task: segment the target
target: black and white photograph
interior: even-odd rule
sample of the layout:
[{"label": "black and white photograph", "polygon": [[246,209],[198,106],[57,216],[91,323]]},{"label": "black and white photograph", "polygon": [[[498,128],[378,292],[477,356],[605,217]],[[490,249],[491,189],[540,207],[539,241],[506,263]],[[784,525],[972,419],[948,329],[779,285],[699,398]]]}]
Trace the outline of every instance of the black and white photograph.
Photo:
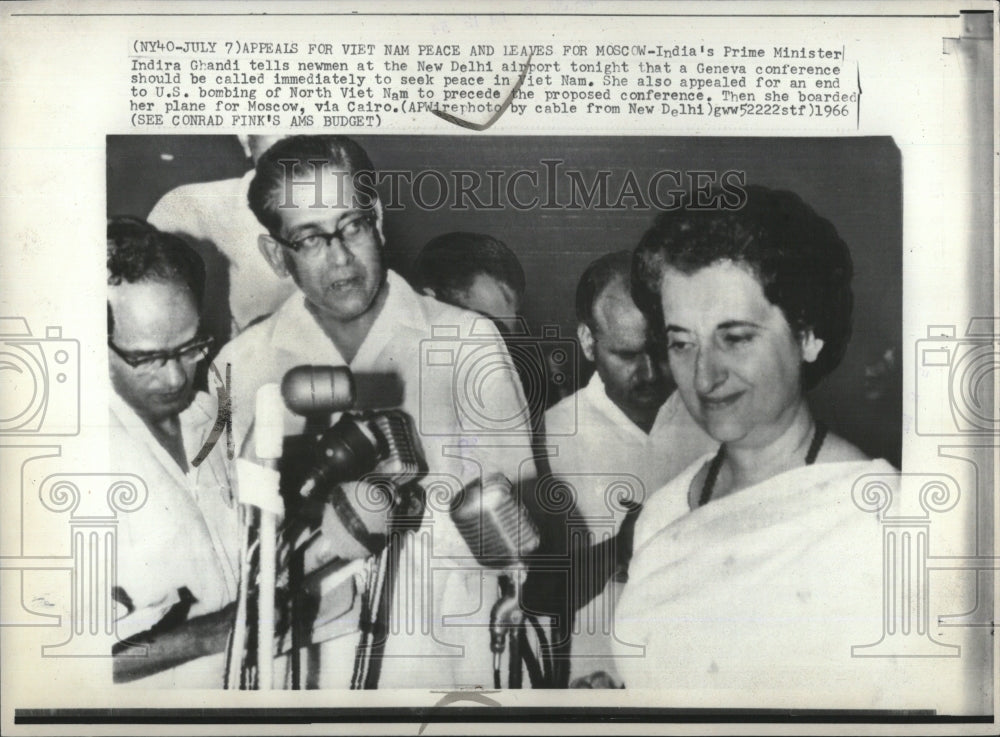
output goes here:
[{"label": "black and white photograph", "polygon": [[[47,2],[11,4],[1,35],[18,51],[48,28],[93,34],[92,55],[32,64],[0,51],[13,82],[0,84],[2,251],[0,464],[3,468],[3,722],[22,735],[48,730],[213,730],[513,731],[854,730],[987,734],[995,725],[995,475],[998,422],[994,119],[995,8],[930,1],[923,12],[778,11],[750,2],[710,12],[702,4],[599,3],[493,9],[304,3],[274,4],[96,3],[94,12]],[[83,110],[103,84],[109,100]]]},{"label": "black and white photograph", "polygon": [[[114,444],[122,472],[162,475],[162,501],[130,516],[120,537],[120,599],[139,634],[121,641],[115,680],[188,686],[193,668],[214,688],[269,676],[284,688],[597,688],[660,687],[713,663],[704,687],[746,688],[779,661],[747,622],[797,618],[805,639],[839,615],[878,627],[879,601],[868,611],[835,613],[845,588],[858,585],[862,557],[875,565],[864,584],[878,583],[879,562],[862,540],[875,529],[863,511],[840,503],[859,473],[889,475],[901,462],[901,160],[891,139],[503,138],[328,136],[109,137],[108,141],[108,313]],[[246,616],[260,611],[264,513],[238,510],[267,480],[246,464],[264,459],[279,472],[278,592],[268,640]],[[275,456],[260,456],[262,412],[280,419]],[[162,659],[127,657],[133,647],[163,638]],[[784,687],[798,687],[818,664],[803,657]],[[844,573],[815,591],[817,570],[838,568]],[[201,658],[203,625],[220,654]],[[260,390],[276,387],[274,410],[261,405]],[[697,509],[701,526],[670,525]],[[217,614],[240,634],[226,643]],[[275,664],[260,662],[274,641]],[[831,656],[820,638],[816,661]]]}]

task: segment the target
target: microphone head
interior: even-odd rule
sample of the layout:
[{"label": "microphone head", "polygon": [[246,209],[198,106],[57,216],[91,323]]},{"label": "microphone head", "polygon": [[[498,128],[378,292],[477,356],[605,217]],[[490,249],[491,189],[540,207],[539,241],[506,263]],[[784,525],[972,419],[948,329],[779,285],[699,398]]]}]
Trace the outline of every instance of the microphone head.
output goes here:
[{"label": "microphone head", "polygon": [[403,486],[423,476],[427,470],[427,464],[411,417],[400,409],[367,414],[369,421],[381,438],[382,456],[375,470],[377,474],[386,476],[397,486]]},{"label": "microphone head", "polygon": [[509,568],[519,564],[523,556],[535,551],[541,543],[538,530],[524,506],[516,499],[511,482],[501,474],[493,474],[480,481],[476,480],[469,483],[452,503],[450,512],[453,521],[478,562],[487,568]]},{"label": "microphone head", "polygon": [[318,439],[315,451],[316,462],[312,477],[318,486],[325,492],[328,485],[359,479],[374,469],[379,459],[379,443],[365,423],[347,413]]},{"label": "microphone head", "polygon": [[404,403],[405,387],[401,377],[398,373],[390,372],[360,372],[353,374],[354,385],[355,409],[368,411],[398,408]]},{"label": "microphone head", "polygon": [[288,409],[297,414],[306,416],[320,414],[328,414],[348,410],[354,405],[356,393],[354,380],[350,369],[345,366],[320,366],[305,365],[292,368],[285,375],[281,384],[281,394]]}]

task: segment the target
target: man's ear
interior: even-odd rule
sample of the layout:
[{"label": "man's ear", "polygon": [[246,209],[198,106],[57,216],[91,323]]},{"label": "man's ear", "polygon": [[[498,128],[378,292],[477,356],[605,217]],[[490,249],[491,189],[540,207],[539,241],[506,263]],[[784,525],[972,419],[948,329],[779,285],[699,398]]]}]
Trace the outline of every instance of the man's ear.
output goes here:
[{"label": "man's ear", "polygon": [[800,336],[800,344],[802,352],[802,359],[804,362],[811,363],[816,361],[825,343],[823,340],[816,337],[812,329],[807,329],[802,332]]},{"label": "man's ear", "polygon": [[261,253],[265,259],[279,278],[286,278],[289,274],[285,261],[285,256],[281,244],[268,234],[260,234],[258,238],[258,246]]},{"label": "man's ear", "polygon": [[595,340],[590,327],[586,323],[580,322],[577,328],[577,337],[581,348],[587,360],[591,362],[595,362]]}]

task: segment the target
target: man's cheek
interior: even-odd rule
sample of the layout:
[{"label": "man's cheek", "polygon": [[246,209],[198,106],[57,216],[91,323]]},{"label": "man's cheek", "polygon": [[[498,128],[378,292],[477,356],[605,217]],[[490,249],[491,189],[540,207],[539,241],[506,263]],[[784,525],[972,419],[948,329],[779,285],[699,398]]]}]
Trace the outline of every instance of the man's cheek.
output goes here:
[{"label": "man's cheek", "polygon": [[299,271],[294,256],[283,249],[282,256],[285,268],[289,275],[297,285],[300,284],[299,275]]}]

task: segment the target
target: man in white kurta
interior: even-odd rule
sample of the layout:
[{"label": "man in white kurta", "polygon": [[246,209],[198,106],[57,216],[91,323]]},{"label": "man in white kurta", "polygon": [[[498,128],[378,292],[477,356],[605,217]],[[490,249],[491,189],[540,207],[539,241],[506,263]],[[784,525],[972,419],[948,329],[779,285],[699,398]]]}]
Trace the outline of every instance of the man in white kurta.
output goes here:
[{"label": "man in white kurta", "polygon": [[[403,560],[410,564],[399,572],[400,590],[410,589],[408,597],[394,601],[394,617],[403,621],[404,631],[389,637],[379,688],[490,685],[489,638],[485,625],[496,593],[495,577],[478,567],[439,499],[435,505],[433,486],[441,481],[453,493],[483,474],[499,471],[512,479],[534,475],[524,397],[501,339],[489,320],[418,294],[397,273],[387,272],[388,300],[353,361],[346,362],[306,309],[303,295],[293,295],[272,317],[256,325],[226,346],[214,362],[218,368],[231,367],[234,434],[241,439],[252,424],[255,392],[263,383],[279,382],[288,370],[299,365],[348,366],[354,374],[397,374],[405,389],[401,408],[415,420],[430,472],[422,485],[432,489],[421,535],[408,541]],[[341,642],[329,642],[320,656],[322,671],[316,685],[323,688],[348,688],[359,630],[353,625]],[[478,417],[460,419],[464,404],[455,400],[456,385],[461,387],[461,363],[474,364],[477,350],[500,370],[488,373],[479,388],[490,403]],[[496,436],[475,432],[475,424],[489,417],[503,419],[508,431]],[[455,350],[455,366],[434,366],[433,352]],[[303,418],[286,413],[286,435],[302,433]],[[446,329],[447,338],[433,339],[435,326]],[[521,418],[514,427],[504,418]],[[463,429],[461,422],[473,423],[473,429]],[[343,661],[334,663],[334,650]]]},{"label": "man in white kurta", "polygon": [[[253,419],[255,393],[264,383],[279,382],[290,368],[305,364],[349,367],[354,374],[394,374],[404,387],[400,408],[411,416],[430,471],[421,484],[427,492],[427,507],[420,530],[406,538],[391,603],[390,626],[378,687],[489,687],[492,677],[488,613],[496,598],[496,580],[479,566],[451,520],[447,506],[469,482],[500,472],[513,481],[534,475],[529,419],[524,396],[503,340],[490,320],[417,294],[404,280],[384,266],[381,204],[355,184],[355,173],[373,170],[366,152],[350,139],[334,136],[297,136],[276,143],[260,158],[250,190],[251,206],[269,232],[260,239],[261,252],[277,275],[291,278],[299,289],[268,319],[248,329],[225,347],[215,362],[221,373],[231,367],[233,427],[238,447],[243,444]],[[359,640],[356,611],[348,611],[328,628],[338,636],[318,638],[305,668],[311,687],[344,688],[351,686],[355,647]],[[285,411],[285,436],[302,433],[304,420]],[[337,547],[337,540],[319,539],[317,548]]]},{"label": "man in white kurta", "polygon": [[[574,490],[576,513],[585,520],[594,544],[618,534],[627,514],[626,502],[643,505],[651,495],[715,443],[695,423],[676,392],[668,395],[671,385],[668,368],[652,354],[645,319],[633,303],[629,293],[630,253],[621,251],[598,259],[583,273],[577,293],[578,335],[584,354],[597,368],[586,387],[552,407],[544,417],[552,472]],[[606,588],[577,612],[572,646],[571,679],[602,670],[615,676],[610,641],[618,637],[614,627],[614,609],[624,576],[618,575]]]},{"label": "man in white kurta", "polygon": [[[156,440],[136,413],[116,394],[111,395],[109,440],[115,471],[138,475],[145,483],[149,494],[143,507],[121,516],[117,529],[119,608],[123,615],[116,621],[117,633],[122,640],[151,628],[181,599],[180,590],[185,587],[195,600],[187,613],[188,620],[218,611],[235,600],[239,572],[237,511],[225,485],[218,482],[224,440],[200,468],[181,469]],[[224,653],[220,652],[134,682],[138,687],[222,688],[224,680]],[[198,393],[190,406],[179,415],[187,459],[193,459],[199,453],[216,420],[216,401],[206,393]],[[127,597],[128,607],[121,603]]]},{"label": "man in white kurta", "polygon": [[195,463],[216,421],[216,403],[209,395],[193,390],[197,368],[212,344],[200,331],[199,297],[204,283],[204,267],[198,255],[181,239],[161,232],[134,218],[116,218],[108,223],[108,356],[111,391],[109,431],[110,465],[115,472],[135,475],[143,480],[148,494],[139,508],[120,517],[113,596],[118,606],[116,628],[119,639],[148,648],[144,654],[133,648],[115,658],[116,681],[137,679],[141,686],[222,687],[224,675],[222,648],[232,617],[224,608],[236,598],[237,563],[237,513],[226,486],[220,480],[225,442]]}]

